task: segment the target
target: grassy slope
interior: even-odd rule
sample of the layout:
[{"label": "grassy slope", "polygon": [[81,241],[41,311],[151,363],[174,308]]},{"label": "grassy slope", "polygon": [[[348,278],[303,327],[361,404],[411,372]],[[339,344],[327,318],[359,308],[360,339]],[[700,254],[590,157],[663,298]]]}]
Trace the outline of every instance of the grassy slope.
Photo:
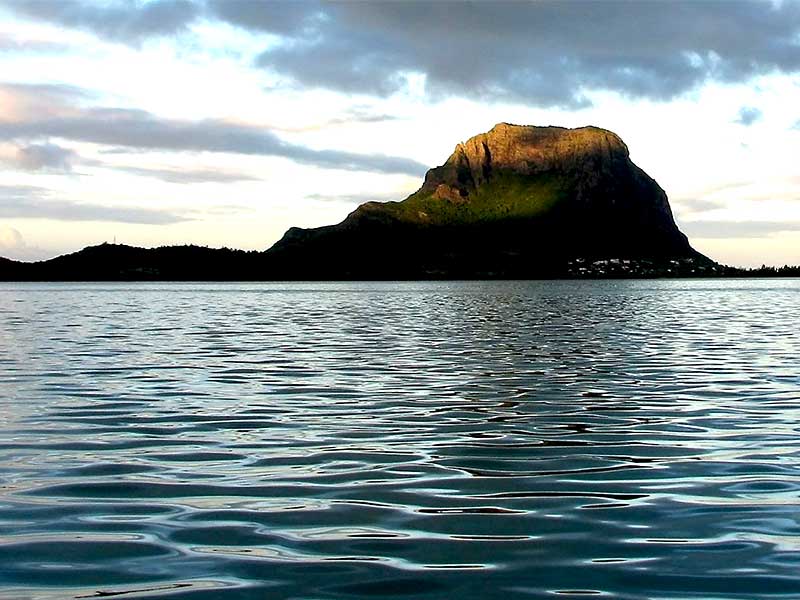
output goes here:
[{"label": "grassy slope", "polygon": [[490,181],[481,186],[461,202],[434,197],[431,192],[420,190],[403,201],[380,204],[380,210],[402,222],[424,225],[455,225],[491,222],[507,219],[532,218],[546,213],[567,197],[567,186],[563,179],[553,174],[544,174],[536,176],[526,176],[510,173],[496,174]]}]

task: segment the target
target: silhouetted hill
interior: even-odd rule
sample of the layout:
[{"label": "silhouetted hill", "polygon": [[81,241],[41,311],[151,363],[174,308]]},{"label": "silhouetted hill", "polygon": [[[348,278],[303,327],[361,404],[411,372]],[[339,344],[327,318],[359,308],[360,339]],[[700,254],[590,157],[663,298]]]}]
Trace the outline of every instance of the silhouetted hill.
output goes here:
[{"label": "silhouetted hill", "polygon": [[27,264],[0,257],[0,280],[14,280],[20,278],[28,267],[30,266]]},{"label": "silhouetted hill", "polygon": [[147,249],[117,244],[103,244],[85,248],[77,252],[57,257],[50,260],[32,263],[7,262],[12,264],[0,263],[0,279],[51,280],[95,280],[99,281],[134,280],[250,280],[267,278],[264,268],[265,264],[263,253],[226,249],[214,249],[196,246],[173,246]]}]

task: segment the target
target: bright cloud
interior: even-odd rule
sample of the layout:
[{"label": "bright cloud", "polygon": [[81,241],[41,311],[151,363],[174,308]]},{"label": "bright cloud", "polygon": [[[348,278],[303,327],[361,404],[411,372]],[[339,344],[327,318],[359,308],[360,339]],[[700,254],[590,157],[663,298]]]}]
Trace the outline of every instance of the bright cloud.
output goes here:
[{"label": "bright cloud", "polygon": [[25,243],[23,238],[19,231],[11,227],[0,225],[0,247],[4,250],[14,250],[25,247]]}]

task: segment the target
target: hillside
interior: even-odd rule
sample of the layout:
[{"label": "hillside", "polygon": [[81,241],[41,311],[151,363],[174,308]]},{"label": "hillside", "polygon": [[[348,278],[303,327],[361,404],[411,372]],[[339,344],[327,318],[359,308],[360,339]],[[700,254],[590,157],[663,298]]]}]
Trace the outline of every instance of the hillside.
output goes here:
[{"label": "hillside", "polygon": [[664,190],[630,160],[628,149],[617,135],[602,129],[517,126],[503,123],[458,145],[444,164],[429,171],[421,188],[402,202],[367,203],[357,208],[341,224],[313,229],[292,228],[267,253],[283,276],[374,278],[394,274],[399,277],[450,276],[547,276],[562,273],[571,260],[616,258],[658,260],[689,259],[705,263],[710,262],[694,250],[675,224]]}]

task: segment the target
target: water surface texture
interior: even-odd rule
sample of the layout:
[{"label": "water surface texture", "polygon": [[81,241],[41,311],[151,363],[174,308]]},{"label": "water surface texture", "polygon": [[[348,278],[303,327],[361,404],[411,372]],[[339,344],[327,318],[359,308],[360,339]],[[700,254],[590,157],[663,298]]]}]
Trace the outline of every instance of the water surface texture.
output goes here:
[{"label": "water surface texture", "polygon": [[453,598],[799,598],[800,582],[800,280],[269,284],[0,284],[0,598],[336,599]]}]

